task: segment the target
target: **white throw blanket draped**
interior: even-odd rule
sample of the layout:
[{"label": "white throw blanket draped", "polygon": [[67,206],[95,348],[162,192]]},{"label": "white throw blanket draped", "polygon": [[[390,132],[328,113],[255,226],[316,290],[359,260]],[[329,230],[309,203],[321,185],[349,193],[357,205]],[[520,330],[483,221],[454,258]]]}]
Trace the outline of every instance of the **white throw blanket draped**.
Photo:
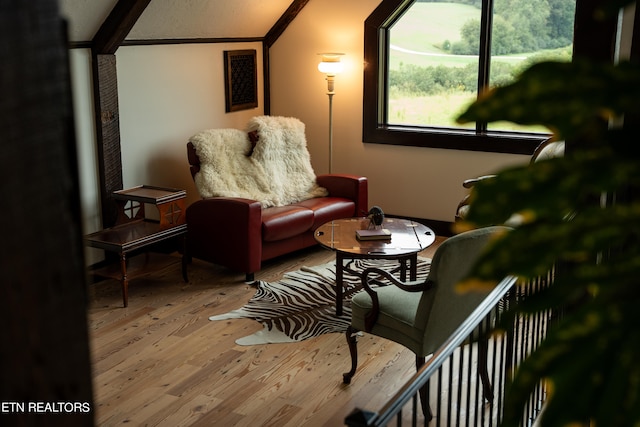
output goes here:
[{"label": "white throw blanket draped", "polygon": [[[201,197],[242,197],[259,201],[263,207],[282,206],[308,199],[328,195],[326,189],[318,186],[307,148],[305,133],[305,126],[299,119],[286,117],[259,116],[251,119],[245,132],[235,129],[212,129],[203,131],[189,138],[195,148],[201,163],[200,170],[195,177],[195,183]],[[252,152],[248,132],[256,130],[260,138]]]}]

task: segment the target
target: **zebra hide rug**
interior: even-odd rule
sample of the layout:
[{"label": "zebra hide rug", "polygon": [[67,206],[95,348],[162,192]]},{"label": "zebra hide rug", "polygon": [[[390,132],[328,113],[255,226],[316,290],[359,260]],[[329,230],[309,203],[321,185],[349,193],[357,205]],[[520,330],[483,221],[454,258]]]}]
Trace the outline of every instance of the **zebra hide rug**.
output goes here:
[{"label": "zebra hide rug", "polygon": [[[350,301],[353,294],[360,290],[360,276],[344,271],[345,290],[342,316],[337,317],[335,311],[335,262],[313,267],[303,267],[298,271],[285,273],[282,279],[276,282],[256,281],[257,290],[254,296],[241,308],[224,314],[208,317],[212,321],[241,318],[251,318],[263,324],[263,329],[249,336],[237,339],[236,343],[240,345],[253,345],[271,343],[284,343],[297,342],[328,333],[344,333],[350,323],[351,311]],[[348,267],[356,271],[360,271],[368,267],[377,267],[390,271],[398,267],[398,260],[363,260],[359,259],[350,261]],[[418,280],[425,280],[428,273],[431,260],[418,257]]]}]

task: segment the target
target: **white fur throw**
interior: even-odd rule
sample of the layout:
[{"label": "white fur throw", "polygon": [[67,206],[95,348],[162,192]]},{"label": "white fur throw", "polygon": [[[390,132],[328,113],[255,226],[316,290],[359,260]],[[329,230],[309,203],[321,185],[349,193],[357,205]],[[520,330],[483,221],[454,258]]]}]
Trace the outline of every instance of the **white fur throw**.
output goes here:
[{"label": "white fur throw", "polygon": [[[200,170],[195,177],[196,186],[202,198],[215,197],[242,197],[259,201],[263,207],[282,206],[315,197],[327,196],[328,192],[317,185],[315,174],[311,166],[309,154],[307,150],[304,124],[296,118],[258,116],[250,120],[246,132],[235,129],[212,129],[201,132],[189,138],[195,148],[201,163]],[[247,133],[254,130],[258,133],[259,139],[251,155],[251,143]]]}]

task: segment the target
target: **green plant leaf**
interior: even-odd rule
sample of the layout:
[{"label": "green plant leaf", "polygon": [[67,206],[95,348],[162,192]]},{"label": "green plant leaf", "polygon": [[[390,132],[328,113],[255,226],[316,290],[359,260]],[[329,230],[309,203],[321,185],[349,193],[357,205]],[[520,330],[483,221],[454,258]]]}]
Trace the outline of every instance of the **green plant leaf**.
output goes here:
[{"label": "green plant leaf", "polygon": [[586,134],[601,134],[603,129],[602,122],[625,113],[640,111],[640,104],[636,101],[640,96],[640,64],[625,62],[615,65],[576,60],[570,63],[549,61],[535,64],[523,72],[516,81],[506,86],[494,88],[483,95],[458,117],[458,123],[466,123],[476,121],[485,121],[490,122],[504,120],[526,125],[540,124],[552,129],[560,140]]},{"label": "green plant leaf", "polygon": [[[533,65],[511,84],[488,91],[459,117],[460,122],[505,120],[523,124],[543,125],[553,130],[556,139],[567,139],[571,144],[565,157],[502,170],[495,178],[478,183],[472,191],[466,223],[457,224],[461,229],[508,223],[514,229],[492,243],[481,256],[471,272],[469,283],[495,283],[508,274],[535,281],[537,277],[552,277],[551,285],[532,295],[521,297],[502,314],[498,327],[506,329],[520,316],[550,311],[565,313],[560,322],[548,328],[548,334],[537,349],[521,364],[506,394],[504,425],[518,425],[531,393],[540,381],[548,381],[550,389],[541,421],[542,426],[566,425],[571,423],[616,426],[640,425],[640,241],[640,159],[637,148],[637,133],[610,125],[610,119],[640,114],[640,65],[625,62],[615,65],[578,60],[570,63],[546,62]],[[605,17],[630,1],[601,2],[600,16]]]}]

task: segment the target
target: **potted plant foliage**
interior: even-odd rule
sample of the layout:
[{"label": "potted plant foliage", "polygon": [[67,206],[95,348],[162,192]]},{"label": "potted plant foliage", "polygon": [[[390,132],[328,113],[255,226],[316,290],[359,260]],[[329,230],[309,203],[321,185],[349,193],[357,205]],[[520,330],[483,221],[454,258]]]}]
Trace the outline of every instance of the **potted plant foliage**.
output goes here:
[{"label": "potted plant foliage", "polygon": [[[504,426],[518,425],[531,391],[541,380],[547,382],[548,397],[540,420],[542,426],[553,425],[640,426],[640,192],[640,156],[637,149],[638,136],[622,125],[624,117],[637,116],[640,111],[640,64],[628,62],[612,64],[577,59],[570,63],[544,62],[531,66],[511,84],[493,89],[470,106],[459,118],[460,122],[506,120],[522,124],[542,124],[549,128],[556,139],[571,142],[564,157],[500,171],[495,178],[481,182],[472,189],[470,210],[465,222],[458,225],[460,229],[506,223],[512,224],[514,229],[495,242],[478,263],[466,286],[490,285],[509,274],[528,279],[545,274],[556,265],[554,284],[515,306],[514,311],[525,315],[543,310],[567,308],[559,322],[552,327],[538,349],[528,356],[518,369],[505,395]],[[607,6],[617,9],[630,0],[609,1]]]}]

